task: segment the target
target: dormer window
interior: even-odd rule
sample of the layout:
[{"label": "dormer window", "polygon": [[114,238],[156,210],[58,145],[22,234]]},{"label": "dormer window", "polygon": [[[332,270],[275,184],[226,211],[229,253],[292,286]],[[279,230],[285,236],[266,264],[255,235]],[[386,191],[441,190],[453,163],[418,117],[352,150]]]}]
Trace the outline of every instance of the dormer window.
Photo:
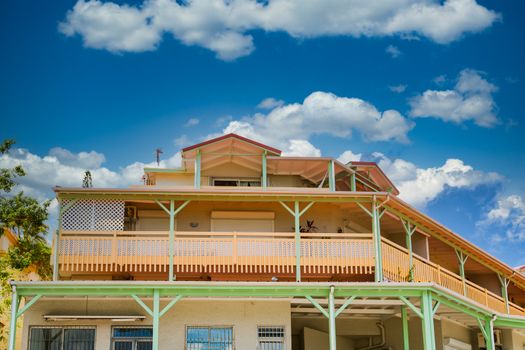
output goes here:
[{"label": "dormer window", "polygon": [[212,179],[212,185],[215,186],[239,187],[261,187],[261,180],[257,178],[249,179],[242,179],[226,178],[228,179],[222,178],[215,178],[217,179]]}]

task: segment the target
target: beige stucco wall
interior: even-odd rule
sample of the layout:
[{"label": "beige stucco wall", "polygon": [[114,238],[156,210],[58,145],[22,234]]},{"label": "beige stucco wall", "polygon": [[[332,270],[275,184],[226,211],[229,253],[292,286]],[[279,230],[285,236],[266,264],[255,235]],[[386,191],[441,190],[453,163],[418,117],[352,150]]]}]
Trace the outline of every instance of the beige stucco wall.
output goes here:
[{"label": "beige stucco wall", "polygon": [[[192,202],[187,206],[178,214],[176,219],[177,223],[176,228],[179,231],[211,231],[211,211],[270,211],[275,213],[275,222],[274,226],[276,232],[293,232],[293,217],[278,203],[244,202],[212,202],[200,201],[198,202]],[[339,227],[342,227],[344,218],[349,217],[345,210],[341,210],[337,205],[320,203],[314,205],[301,217],[301,225],[305,225],[307,220],[314,220],[314,224],[318,227],[318,232],[336,233]],[[137,230],[147,231],[150,230],[169,230],[169,220],[166,218],[142,218],[140,210],[137,222]],[[189,223],[197,223],[198,227],[192,227]]]},{"label": "beige stucco wall", "polygon": [[[304,350],[329,350],[329,338],[328,333],[309,328],[303,328],[303,338]],[[336,350],[354,350],[354,344],[352,340],[346,337],[340,336],[336,336]]]},{"label": "beige stucco wall", "polygon": [[[290,303],[286,301],[229,301],[207,300],[181,300],[161,318],[159,333],[160,349],[181,350],[185,347],[185,326],[233,326],[235,349],[256,349],[257,341],[257,326],[285,326],[287,348],[291,349]],[[39,301],[26,313],[24,321],[22,349],[28,349],[29,326],[73,326],[77,325],[90,326],[96,326],[96,350],[110,349],[111,333],[111,326],[151,326],[151,319],[149,315],[144,321],[134,322],[88,321],[51,322],[44,321],[42,316],[46,314],[111,315],[148,315],[135,301],[115,300],[108,301],[79,299],[72,301]],[[166,305],[168,301],[161,301],[161,308]],[[146,303],[151,306],[151,301]]]}]

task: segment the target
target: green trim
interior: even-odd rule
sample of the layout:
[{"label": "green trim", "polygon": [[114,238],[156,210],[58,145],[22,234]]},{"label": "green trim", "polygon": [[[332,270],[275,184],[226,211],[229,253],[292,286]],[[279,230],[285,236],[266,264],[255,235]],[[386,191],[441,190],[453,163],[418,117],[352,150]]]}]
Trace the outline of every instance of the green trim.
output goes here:
[{"label": "green trim", "polygon": [[423,317],[423,315],[420,309],[418,308],[413,304],[405,297],[404,296],[400,296],[399,299],[409,307],[418,317],[422,319]]},{"label": "green trim", "polygon": [[161,317],[175,305],[179,300],[183,298],[183,296],[182,295],[178,295],[173,299],[160,311],[159,316],[160,317]]},{"label": "green trim", "polygon": [[383,272],[382,255],[382,251],[381,247],[382,245],[380,223],[380,217],[378,211],[377,203],[375,197],[372,204],[372,230],[374,243],[375,253],[375,267],[374,272],[375,282],[379,282],[383,281]]},{"label": "green trim", "polygon": [[23,308],[18,311],[16,315],[16,318],[18,318],[26,311],[35,303],[42,297],[42,294],[37,294],[37,295],[33,297],[30,301],[25,304]]},{"label": "green trim", "polygon": [[421,311],[423,315],[422,322],[423,338],[424,346],[424,350],[436,350],[434,328],[434,324],[432,310],[432,294],[428,291],[424,291],[421,298]]},{"label": "green trim", "polygon": [[296,269],[296,282],[301,282],[301,266],[300,262],[301,252],[301,246],[300,223],[300,219],[299,202],[295,201],[294,204],[294,227],[295,247]]},{"label": "green trim", "polygon": [[186,169],[182,168],[144,168],[144,172],[147,173],[149,172],[154,173],[186,173],[187,171]]},{"label": "green trim", "polygon": [[525,329],[525,318],[517,319],[518,318],[504,317],[498,317],[494,322],[494,326],[497,327],[503,327],[518,328]]},{"label": "green trim", "polygon": [[336,191],[335,169],[335,163],[333,159],[331,159],[328,164],[328,170],[329,184],[329,188],[331,192]]},{"label": "green trim", "polygon": [[405,350],[409,350],[409,330],[408,317],[406,307],[402,306],[401,307],[402,328],[403,334],[403,349]]},{"label": "green trim", "polygon": [[328,312],[329,318],[328,316],[329,324],[329,349],[331,350],[335,350],[337,349],[336,342],[336,324],[335,320],[336,316],[335,312],[335,308],[334,291],[335,287],[331,285],[328,300]]},{"label": "green trim", "polygon": [[134,294],[131,294],[132,298],[147,312],[150,316],[153,316],[153,312],[138,296]]},{"label": "green trim", "polygon": [[510,314],[510,308],[508,294],[508,286],[510,282],[511,281],[507,278],[499,274],[497,275],[501,285],[501,294],[505,301],[506,313],[509,314]]},{"label": "green trim", "polygon": [[194,167],[194,188],[196,189],[200,189],[201,185],[201,154],[200,149],[197,149],[196,153],[196,157]]},{"label": "green trim", "polygon": [[459,250],[460,249],[455,249],[455,252],[459,262],[459,269],[460,275],[462,279],[463,293],[463,295],[467,296],[467,290],[465,272],[465,267],[464,269],[465,264],[468,259],[468,256],[464,255],[463,251]]},{"label": "green trim", "polygon": [[160,296],[159,291],[158,289],[154,289],[153,294],[153,311],[152,309],[153,314],[152,316],[153,320],[152,321],[153,325],[152,344],[152,350],[159,350],[159,326],[160,310],[159,312],[160,306]]},{"label": "green trim", "polygon": [[335,317],[339,316],[356,298],[356,296],[352,296],[348,298],[347,298],[343,304],[337,309],[335,313]]},{"label": "green trim", "polygon": [[267,152],[265,149],[262,155],[262,169],[261,184],[263,189],[266,189],[267,187],[267,179],[268,181],[267,174]]},{"label": "green trim", "polygon": [[413,226],[407,221],[401,219],[403,227],[405,231],[406,235],[405,239],[406,241],[406,246],[409,253],[409,281],[413,281],[413,275],[414,271],[413,270],[414,267],[413,260],[412,235],[414,234],[417,228],[415,225]]},{"label": "green trim", "polygon": [[14,287],[12,292],[11,305],[11,312],[9,333],[8,346],[7,350],[15,350],[16,342],[16,334],[17,328],[16,326],[18,310],[20,302],[20,296],[17,292],[16,286]]},{"label": "green trim", "polygon": [[355,172],[353,172],[350,177],[350,187],[352,192],[355,192],[356,190],[356,177]]},{"label": "green trim", "polygon": [[310,296],[305,296],[306,299],[313,305],[327,318],[329,318],[330,317],[328,312],[315,300]]}]

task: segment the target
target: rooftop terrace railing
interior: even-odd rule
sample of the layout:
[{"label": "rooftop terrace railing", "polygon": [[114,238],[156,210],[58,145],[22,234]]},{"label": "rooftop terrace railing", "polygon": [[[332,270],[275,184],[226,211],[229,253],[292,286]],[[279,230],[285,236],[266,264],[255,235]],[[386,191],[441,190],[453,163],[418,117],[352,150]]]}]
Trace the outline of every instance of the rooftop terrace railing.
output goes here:
[{"label": "rooftop terrace railing", "polygon": [[[262,232],[176,232],[174,247],[174,272],[179,276],[204,274],[222,276],[228,275],[238,280],[253,280],[264,274],[291,280],[295,273],[295,246],[294,233]],[[59,270],[62,275],[67,274],[89,275],[126,273],[145,276],[153,274],[161,277],[168,272],[169,256],[169,240],[167,231],[65,231],[61,234],[58,253]],[[375,262],[372,234],[320,233],[302,233],[300,266],[303,277],[339,276],[340,280],[354,281],[363,280],[363,276],[373,274]],[[505,300],[492,292],[475,284],[444,268],[413,253],[413,267],[410,266],[408,250],[383,237],[382,242],[383,273],[386,279],[398,282],[433,282],[451,290],[500,313],[507,313]],[[514,315],[525,316],[524,308],[509,302],[509,312]]]}]

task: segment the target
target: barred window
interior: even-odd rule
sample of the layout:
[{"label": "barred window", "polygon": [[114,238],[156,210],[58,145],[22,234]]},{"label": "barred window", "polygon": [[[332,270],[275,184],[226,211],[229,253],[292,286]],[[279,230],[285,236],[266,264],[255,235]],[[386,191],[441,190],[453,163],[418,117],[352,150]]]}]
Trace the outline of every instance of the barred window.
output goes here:
[{"label": "barred window", "polygon": [[153,329],[150,327],[114,327],[112,334],[112,350],[152,350],[152,341]]},{"label": "barred window", "polygon": [[285,334],[284,327],[280,326],[258,326],[258,350],[285,350]]},{"label": "barred window", "polygon": [[30,329],[29,350],[94,350],[95,346],[95,329],[93,328],[70,327],[66,328],[60,327],[33,327]]},{"label": "barred window", "polygon": [[233,327],[211,327],[189,326],[186,330],[186,350],[234,350],[233,339]]}]

